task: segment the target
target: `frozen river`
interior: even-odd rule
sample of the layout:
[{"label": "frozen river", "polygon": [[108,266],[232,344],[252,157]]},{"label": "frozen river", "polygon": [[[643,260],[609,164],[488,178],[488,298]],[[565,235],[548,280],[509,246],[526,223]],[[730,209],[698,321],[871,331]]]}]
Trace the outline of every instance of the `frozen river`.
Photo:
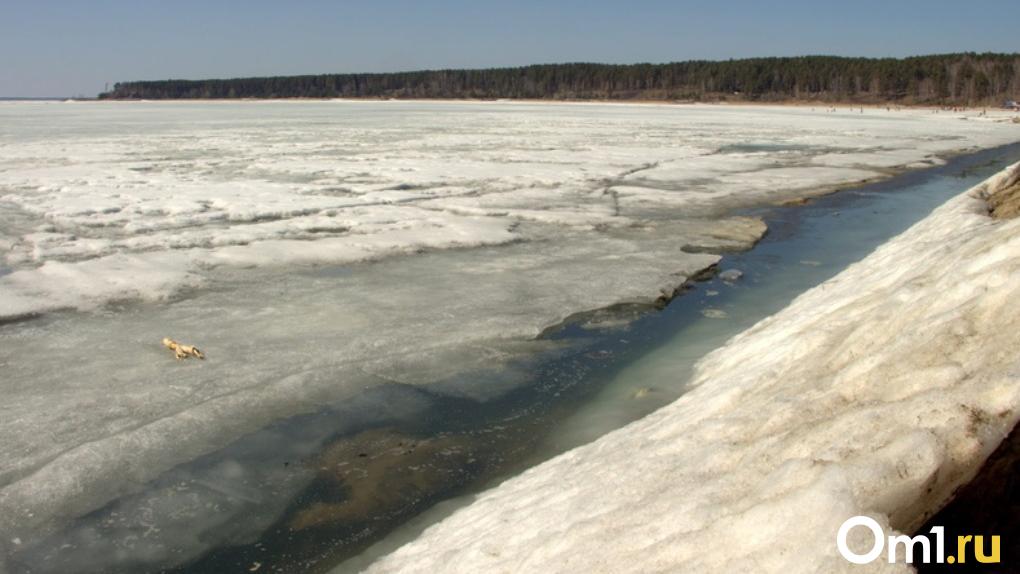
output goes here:
[{"label": "frozen river", "polygon": [[[809,196],[902,169],[940,164],[942,154],[1015,141],[1017,127],[989,118],[921,111],[675,106],[305,102],[0,104],[0,369],[0,548],[12,554],[168,471],[281,419],[358,399],[387,384],[419,386],[433,393],[484,401],[509,393],[520,377],[470,377],[556,353],[563,343],[538,336],[572,316],[624,303],[656,304],[730,250],[749,246],[765,232],[761,221],[729,215],[737,209]],[[212,471],[208,497],[194,490],[163,498],[164,508],[148,512],[194,511],[227,491],[235,499],[264,500],[273,493],[246,489],[245,469],[227,464]],[[177,363],[158,343],[165,335],[201,346],[209,360]],[[295,476],[282,475],[259,483],[286,492]],[[164,546],[152,545],[152,563],[174,563]],[[175,553],[200,552],[204,543],[176,541]],[[414,412],[412,402],[386,408]]]}]

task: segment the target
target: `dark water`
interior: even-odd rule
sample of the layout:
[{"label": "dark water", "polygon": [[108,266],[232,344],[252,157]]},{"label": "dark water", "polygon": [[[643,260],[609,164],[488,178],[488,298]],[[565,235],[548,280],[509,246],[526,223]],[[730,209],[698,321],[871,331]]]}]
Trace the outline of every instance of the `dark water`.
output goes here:
[{"label": "dark water", "polygon": [[[695,361],[725,340],[785,306],[793,297],[830,277],[926,215],[936,206],[1020,158],[1020,143],[955,158],[944,166],[905,174],[880,183],[845,190],[800,207],[766,208],[752,212],[768,221],[770,232],[752,251],[726,255],[719,269],[738,268],[744,277],[731,283],[714,278],[693,285],[664,309],[622,308],[579,319],[545,336],[563,345],[557,350],[498,373],[471,373],[450,385],[505,385],[512,390],[487,401],[441,393],[417,386],[392,384],[374,388],[347,402],[279,422],[217,451],[171,470],[136,493],[76,520],[69,528],[16,554],[14,572],[324,572],[340,565],[352,572],[409,538],[478,491],[547,458],[643,416],[681,395]],[[623,328],[612,319],[635,319]],[[590,328],[597,323],[616,327]]]}]

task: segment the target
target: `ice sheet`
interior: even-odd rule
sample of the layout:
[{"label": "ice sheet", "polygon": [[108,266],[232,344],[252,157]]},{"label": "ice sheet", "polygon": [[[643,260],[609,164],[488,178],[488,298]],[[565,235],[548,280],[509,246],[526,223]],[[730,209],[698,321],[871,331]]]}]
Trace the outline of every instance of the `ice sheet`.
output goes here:
[{"label": "ice sheet", "polygon": [[155,272],[160,299],[173,293],[174,275],[180,288],[194,286],[194,273],[215,264],[276,265],[292,262],[334,263],[377,258],[427,248],[460,247],[529,239],[507,231],[518,221],[541,221],[576,229],[627,225],[651,212],[682,208],[688,215],[710,213],[767,199],[782,200],[881,175],[886,169],[938,161],[937,153],[1003,143],[1015,137],[1014,126],[976,117],[960,122],[961,115],[868,110],[866,114],[749,107],[331,103],[98,103],[71,107],[48,104],[7,104],[0,108],[5,124],[0,140],[0,220],[19,219],[19,227],[4,235],[6,265],[26,271],[57,261],[71,265],[112,256],[177,250],[181,257],[157,257],[169,272],[114,262],[101,263],[105,275],[120,274],[104,288],[60,295],[72,279],[56,280],[52,273],[26,274],[0,284],[0,318],[63,307],[87,309],[111,300],[152,297],[149,290],[128,287]]},{"label": "ice sheet", "polygon": [[[1017,136],[1013,125],[917,112],[824,113],[798,109],[744,107],[310,102],[0,104],[0,350],[0,531],[24,541],[115,498],[173,467],[273,421],[343,399],[386,380],[424,386],[482,365],[495,366],[519,354],[521,344],[573,314],[624,302],[652,303],[673,293],[690,275],[717,261],[720,250],[747,247],[765,231],[759,222],[718,216],[731,208],[813,194],[953,150],[1004,143]],[[177,364],[157,342],[168,335],[205,348],[208,361]],[[481,397],[497,389],[443,389]]]},{"label": "ice sheet", "polygon": [[862,514],[872,516],[892,534],[914,530],[973,474],[1020,417],[1020,362],[1015,352],[1020,344],[1020,316],[1014,308],[1020,292],[1020,219],[997,221],[989,218],[983,195],[1020,179],[1020,163],[945,204],[917,225],[704,358],[697,366],[692,391],[646,418],[527,471],[493,489],[370,568],[369,572],[738,572],[911,572],[909,566],[876,561],[867,566],[853,565],[836,554],[836,533],[845,519]]}]

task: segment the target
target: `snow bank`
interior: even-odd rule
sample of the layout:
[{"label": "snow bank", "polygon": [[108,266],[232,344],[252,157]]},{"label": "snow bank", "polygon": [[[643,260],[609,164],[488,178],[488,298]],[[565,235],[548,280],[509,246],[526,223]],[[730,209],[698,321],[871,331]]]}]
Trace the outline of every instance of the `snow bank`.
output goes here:
[{"label": "snow bank", "polygon": [[0,278],[0,319],[9,319],[61,308],[91,309],[117,299],[137,299],[151,301],[165,300],[184,287],[196,287],[201,284],[201,278],[188,270],[187,260],[178,253],[149,253],[136,255],[118,254],[77,263],[48,261],[37,268],[16,271]]},{"label": "snow bank", "polygon": [[420,538],[374,564],[370,572],[810,572],[911,571],[905,564],[851,565],[836,554],[835,535],[843,520],[864,513],[894,531],[910,532],[947,500],[957,486],[967,481],[1020,417],[1020,311],[1020,219],[992,220],[983,198],[1020,178],[1019,163],[950,202],[840,275],[800,296],[790,306],[738,336],[699,362],[691,392],[653,415],[530,470],[481,495],[477,501],[424,532]]}]

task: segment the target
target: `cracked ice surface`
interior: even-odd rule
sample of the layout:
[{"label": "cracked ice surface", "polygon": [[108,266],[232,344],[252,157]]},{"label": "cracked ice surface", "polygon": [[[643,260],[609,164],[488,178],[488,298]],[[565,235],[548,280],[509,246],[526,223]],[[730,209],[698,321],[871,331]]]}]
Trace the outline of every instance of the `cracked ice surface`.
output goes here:
[{"label": "cracked ice surface", "polygon": [[[281,417],[305,411],[386,380],[423,385],[514,358],[543,345],[527,342],[566,316],[622,302],[652,302],[719,258],[713,252],[750,245],[764,230],[754,219],[719,216],[736,207],[811,195],[833,186],[885,174],[890,167],[934,164],[940,152],[1005,143],[1015,137],[1015,127],[982,119],[914,112],[814,113],[805,109],[650,106],[310,102],[0,104],[0,319],[42,317],[0,325],[0,438],[0,529],[22,539],[91,509],[166,470]],[[211,357],[204,363],[175,364],[157,344],[164,335],[200,345]],[[447,391],[484,394],[485,390],[460,388]]]},{"label": "cracked ice surface", "polygon": [[0,238],[9,275],[0,280],[0,319],[66,307],[88,309],[116,299],[167,299],[183,287],[195,287],[209,267],[352,262],[435,248],[489,245],[529,238],[509,229],[516,221],[539,221],[571,231],[626,226],[658,214],[704,215],[762,200],[807,195],[833,186],[880,175],[885,168],[936,163],[941,152],[1006,142],[1014,132],[1009,125],[923,112],[813,113],[802,109],[372,103],[279,103],[5,105],[0,147],[0,216],[9,221]]}]

